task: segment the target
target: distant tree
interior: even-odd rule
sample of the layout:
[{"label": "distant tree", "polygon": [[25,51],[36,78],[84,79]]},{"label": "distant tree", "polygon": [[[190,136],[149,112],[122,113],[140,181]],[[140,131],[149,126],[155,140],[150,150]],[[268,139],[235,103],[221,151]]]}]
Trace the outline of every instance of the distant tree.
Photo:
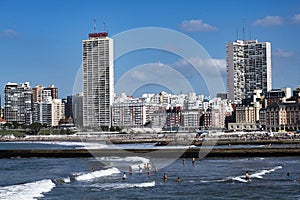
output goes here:
[{"label": "distant tree", "polygon": [[118,132],[119,132],[123,129],[118,126],[116,128],[117,133]]},{"label": "distant tree", "polygon": [[111,132],[115,132],[116,130],[117,129],[113,126],[111,126],[110,129]]},{"label": "distant tree", "polygon": [[12,123],[12,127],[13,129],[17,129],[19,127],[19,123],[15,121],[13,122]]},{"label": "distant tree", "polygon": [[28,127],[28,125],[26,124],[22,124],[21,127],[23,129],[27,129]]},{"label": "distant tree", "polygon": [[101,126],[101,130],[104,131],[108,131],[109,129],[109,127],[107,126]]},{"label": "distant tree", "polygon": [[40,129],[42,128],[42,124],[37,122],[31,124],[27,127],[31,129],[32,134],[36,134],[35,135],[39,133]]}]

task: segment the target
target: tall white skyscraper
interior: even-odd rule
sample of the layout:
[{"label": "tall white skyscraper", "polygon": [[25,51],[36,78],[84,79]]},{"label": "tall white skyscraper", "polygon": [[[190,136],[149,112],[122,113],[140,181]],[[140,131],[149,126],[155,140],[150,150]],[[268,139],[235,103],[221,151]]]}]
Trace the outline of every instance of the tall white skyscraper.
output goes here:
[{"label": "tall white skyscraper", "polygon": [[101,127],[111,127],[111,106],[113,102],[114,88],[114,79],[113,54],[113,40],[109,38],[106,32],[100,33],[93,33],[89,34],[89,40],[82,40],[82,61],[83,95],[83,126],[87,128],[95,129],[99,129]]},{"label": "tall white skyscraper", "polygon": [[271,44],[268,42],[259,42],[256,40],[238,40],[226,44],[226,57],[227,79],[227,95],[228,99],[238,103],[243,99],[252,94],[256,90],[261,90],[265,93],[272,89],[271,64]]}]

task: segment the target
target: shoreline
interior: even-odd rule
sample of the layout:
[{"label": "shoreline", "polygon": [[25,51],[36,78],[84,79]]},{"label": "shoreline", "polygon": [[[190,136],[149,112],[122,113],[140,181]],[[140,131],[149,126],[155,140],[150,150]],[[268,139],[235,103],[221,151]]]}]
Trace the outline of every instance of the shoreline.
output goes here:
[{"label": "shoreline", "polygon": [[211,137],[203,139],[199,138],[180,136],[180,135],[175,137],[167,135],[162,137],[157,137],[156,135],[144,136],[133,137],[128,135],[123,136],[113,135],[84,136],[80,135],[53,135],[49,136],[39,136],[17,137],[0,137],[0,142],[86,142],[97,143],[97,142],[109,144],[127,144],[150,143],[155,143],[159,146],[175,145],[192,145],[199,146],[206,145],[211,143],[215,146],[224,145],[258,145],[287,144],[300,144],[300,138],[292,139],[285,139],[263,138],[264,139],[256,138],[240,138],[236,137],[230,138],[225,138]]}]

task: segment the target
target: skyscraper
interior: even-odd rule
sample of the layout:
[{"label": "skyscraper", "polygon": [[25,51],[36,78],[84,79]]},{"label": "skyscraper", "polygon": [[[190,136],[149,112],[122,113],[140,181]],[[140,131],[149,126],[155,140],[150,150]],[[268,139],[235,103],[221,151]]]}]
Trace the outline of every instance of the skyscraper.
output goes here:
[{"label": "skyscraper", "polygon": [[238,40],[226,44],[226,57],[227,79],[227,98],[235,102],[240,103],[242,99],[246,98],[254,92],[254,90],[261,90],[265,93],[272,89],[271,64],[271,44],[268,42],[259,42],[256,40]]},{"label": "skyscraper", "polygon": [[111,106],[113,102],[114,87],[113,72],[113,40],[109,38],[106,32],[100,33],[93,33],[89,34],[88,40],[82,40],[82,76],[83,82],[83,126],[87,128],[96,129],[103,127],[111,127]]}]

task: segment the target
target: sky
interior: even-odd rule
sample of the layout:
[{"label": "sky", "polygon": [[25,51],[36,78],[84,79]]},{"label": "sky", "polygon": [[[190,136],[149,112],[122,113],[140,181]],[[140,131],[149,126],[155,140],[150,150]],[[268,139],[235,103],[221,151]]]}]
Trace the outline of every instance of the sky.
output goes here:
[{"label": "sky", "polygon": [[[60,0],[0,0],[0,67],[0,92],[3,97],[3,92],[6,82],[30,82],[32,87],[38,84],[45,86],[52,84],[59,88],[59,98],[64,98],[73,93],[73,88],[77,73],[81,67],[82,40],[87,39],[89,33],[94,31],[94,18],[98,33],[104,30],[113,38],[127,31],[152,27],[162,28],[175,31],[179,34],[183,34],[197,43],[205,50],[221,74],[222,81],[226,86],[226,42],[231,42],[237,39],[253,39],[270,42],[272,49],[272,88],[290,87],[294,89],[300,85],[300,36],[300,0],[278,0],[273,2],[266,0],[251,1],[233,0],[198,0],[177,1],[165,0],[139,1],[129,0],[125,1],[117,0],[102,1]],[[146,48],[141,50],[129,52],[114,61],[115,85],[121,78],[143,79],[147,78],[149,82],[135,88],[134,95],[140,95],[147,92],[172,91],[169,87],[160,81],[170,79],[178,88],[179,92],[186,92],[186,87],[181,88],[180,81],[167,75],[158,74],[158,71],[171,70],[174,75],[185,77],[190,83],[195,92],[206,94],[211,86],[207,85],[207,81],[201,81],[189,64],[182,56],[170,51]],[[119,40],[115,40],[114,46],[119,46]],[[220,87],[220,92],[225,92],[224,88]],[[199,63],[204,60],[194,60]],[[145,39],[152,38],[145,35]],[[158,70],[160,66],[164,70]]]}]

